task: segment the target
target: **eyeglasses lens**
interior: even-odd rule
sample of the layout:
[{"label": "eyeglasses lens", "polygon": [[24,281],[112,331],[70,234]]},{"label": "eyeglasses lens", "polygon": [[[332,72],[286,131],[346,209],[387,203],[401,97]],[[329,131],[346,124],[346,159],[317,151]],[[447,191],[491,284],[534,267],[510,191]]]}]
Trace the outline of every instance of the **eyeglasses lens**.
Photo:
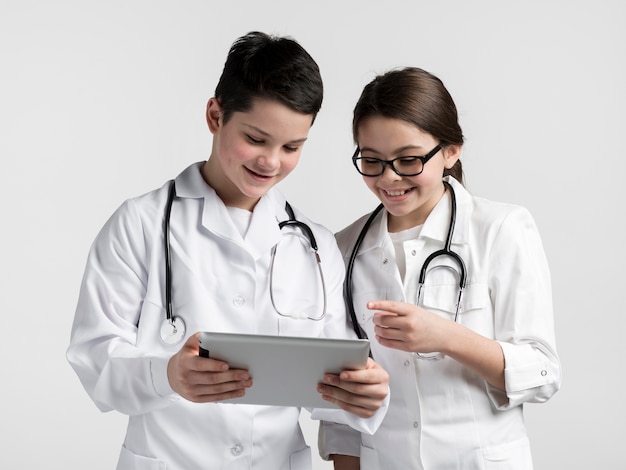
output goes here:
[{"label": "eyeglasses lens", "polygon": [[421,159],[417,157],[403,157],[387,161],[373,158],[359,157],[354,159],[360,173],[366,176],[377,176],[383,173],[386,165],[390,165],[394,169],[396,173],[402,176],[413,176],[422,172],[423,168],[423,163]]}]

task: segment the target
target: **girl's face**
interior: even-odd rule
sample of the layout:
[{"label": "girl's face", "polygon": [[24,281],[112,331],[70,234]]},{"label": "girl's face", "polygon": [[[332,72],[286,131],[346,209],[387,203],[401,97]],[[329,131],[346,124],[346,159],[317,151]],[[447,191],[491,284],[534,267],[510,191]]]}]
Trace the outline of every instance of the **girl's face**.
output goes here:
[{"label": "girl's face", "polygon": [[[452,145],[439,151],[424,165],[422,173],[416,176],[399,176],[388,164],[380,176],[373,177],[363,176],[366,185],[382,202],[389,214],[388,227],[389,232],[398,232],[424,223],[430,213],[445,192],[442,180],[444,169],[451,169],[460,156],[461,147]],[[385,160],[391,160],[398,157],[424,156],[440,143],[431,135],[423,131],[414,125],[402,120],[378,116],[371,116],[363,120],[358,126],[358,144],[361,151],[361,157],[370,157]]]},{"label": "girl's face", "polygon": [[235,112],[224,125],[221,106],[215,98],[210,99],[207,108],[207,121],[213,136],[213,146],[211,156],[202,171],[204,179],[217,193],[226,205],[251,210],[262,196],[291,172],[297,164],[313,120],[313,116],[297,112],[277,101],[257,98],[248,112]]}]

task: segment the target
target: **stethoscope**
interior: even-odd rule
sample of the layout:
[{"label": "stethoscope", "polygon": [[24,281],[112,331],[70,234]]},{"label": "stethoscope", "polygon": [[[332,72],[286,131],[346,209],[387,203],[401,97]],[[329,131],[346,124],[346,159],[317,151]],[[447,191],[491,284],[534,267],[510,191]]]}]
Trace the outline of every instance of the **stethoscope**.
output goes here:
[{"label": "stethoscope", "polygon": [[[186,332],[186,325],[182,318],[173,314],[172,301],[172,279],[170,233],[170,221],[172,207],[176,192],[175,187],[175,182],[171,180],[165,209],[164,226],[164,243],[165,265],[165,291],[166,317],[161,324],[160,335],[163,342],[170,345],[178,343],[183,340]],[[273,292],[273,279],[274,267],[278,244],[273,247],[270,268],[269,280],[270,284],[270,297],[273,308],[280,316],[296,319],[306,319],[318,321],[325,317],[327,308],[327,298],[325,282],[321,265],[321,259],[318,252],[318,246],[311,228],[305,223],[297,220],[290,204],[286,202],[285,209],[290,219],[278,223],[280,231],[287,226],[297,227],[306,237],[314,255],[321,282],[323,301],[322,313],[317,316],[310,316],[301,312],[286,313],[279,310],[276,305]]]},{"label": "stethoscope", "polygon": [[[453,260],[458,266],[459,288],[454,321],[457,321],[466,284],[466,267],[462,258],[455,252],[450,249],[456,220],[456,198],[454,190],[448,182],[444,181],[444,187],[450,192],[450,202],[451,210],[448,230],[444,248],[431,253],[426,259],[422,266],[418,280],[418,289],[416,305],[420,303],[422,292],[429,266],[434,259],[438,257],[446,256]],[[344,286],[344,294],[347,306],[352,322],[354,331],[360,339],[366,338],[365,332],[359,325],[354,306],[352,291],[352,280],[355,260],[361,245],[374,219],[383,207],[381,203],[370,215],[358,236],[348,261]],[[444,356],[438,353],[415,353],[420,359],[433,360],[439,359]],[[451,266],[443,265],[435,267],[447,268],[453,270]]]}]

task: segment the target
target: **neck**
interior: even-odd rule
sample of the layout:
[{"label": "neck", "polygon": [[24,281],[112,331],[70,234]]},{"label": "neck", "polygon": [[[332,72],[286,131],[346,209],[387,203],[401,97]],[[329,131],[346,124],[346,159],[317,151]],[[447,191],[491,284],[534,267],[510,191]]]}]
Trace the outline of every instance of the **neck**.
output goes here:
[{"label": "neck", "polygon": [[240,191],[223,172],[220,166],[216,163],[214,159],[209,158],[201,168],[201,174],[205,182],[215,191],[218,196],[227,207],[234,207],[252,211],[259,200],[247,196]]}]

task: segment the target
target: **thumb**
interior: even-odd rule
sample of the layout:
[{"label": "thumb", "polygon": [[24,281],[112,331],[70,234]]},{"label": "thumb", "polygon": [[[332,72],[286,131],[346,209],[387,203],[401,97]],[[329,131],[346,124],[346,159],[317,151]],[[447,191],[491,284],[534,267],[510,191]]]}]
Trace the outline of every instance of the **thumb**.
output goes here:
[{"label": "thumb", "polygon": [[196,354],[199,352],[199,340],[200,332],[196,332],[196,333],[190,336],[186,341],[182,347],[181,350],[187,350]]}]

